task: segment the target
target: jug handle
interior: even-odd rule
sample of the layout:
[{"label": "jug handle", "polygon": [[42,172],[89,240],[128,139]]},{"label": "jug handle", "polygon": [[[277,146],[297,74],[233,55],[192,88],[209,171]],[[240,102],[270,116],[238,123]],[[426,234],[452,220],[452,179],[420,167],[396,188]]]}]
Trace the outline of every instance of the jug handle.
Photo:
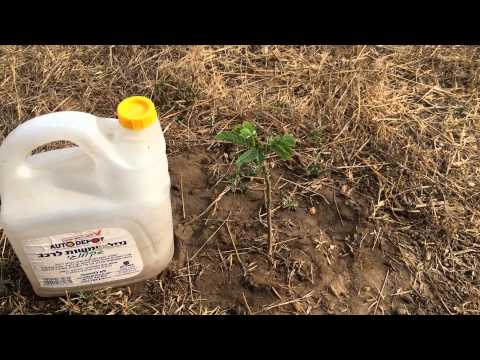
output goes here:
[{"label": "jug handle", "polygon": [[97,117],[88,113],[72,111],[64,111],[39,116],[24,123],[19,126],[7,136],[0,149],[0,160],[3,174],[14,174],[18,177],[22,177],[29,176],[31,172],[26,162],[27,158],[34,149],[47,143],[60,140],[65,140],[76,144],[95,161],[103,158],[120,166],[127,166],[118,155],[113,146],[100,130],[97,124]]}]

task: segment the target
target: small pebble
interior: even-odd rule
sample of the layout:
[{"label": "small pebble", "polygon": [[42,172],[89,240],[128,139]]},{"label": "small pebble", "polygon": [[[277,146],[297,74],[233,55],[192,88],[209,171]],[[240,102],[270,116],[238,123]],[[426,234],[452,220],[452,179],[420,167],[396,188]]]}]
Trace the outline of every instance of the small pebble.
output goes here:
[{"label": "small pebble", "polygon": [[316,209],[315,207],[311,207],[310,209],[309,207],[309,214],[311,215],[315,215],[316,213]]}]

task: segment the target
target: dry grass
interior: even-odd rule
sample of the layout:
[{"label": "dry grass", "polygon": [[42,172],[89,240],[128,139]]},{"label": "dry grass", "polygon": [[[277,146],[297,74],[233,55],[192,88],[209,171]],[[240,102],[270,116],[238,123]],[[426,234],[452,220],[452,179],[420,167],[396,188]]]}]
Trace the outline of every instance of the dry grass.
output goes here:
[{"label": "dry grass", "polygon": [[[316,192],[319,187],[329,186],[348,195],[354,194],[367,202],[374,243],[362,242],[359,236],[350,245],[354,251],[363,247],[389,247],[387,255],[394,273],[396,267],[406,267],[410,274],[410,288],[396,290],[411,295],[417,313],[476,314],[480,312],[479,262],[480,244],[480,121],[478,88],[480,84],[480,47],[421,47],[417,46],[289,47],[278,46],[172,47],[89,47],[73,46],[51,47],[5,47],[0,47],[0,140],[20,123],[40,114],[62,110],[78,110],[111,117],[119,100],[133,94],[149,95],[157,105],[171,156],[193,146],[212,147],[213,134],[244,119],[253,120],[262,131],[289,131],[299,139],[294,167],[298,193]],[[110,289],[48,301],[36,298],[24,289],[25,281],[11,248],[3,236],[0,241],[1,279],[13,290],[0,296],[0,313],[137,314],[220,314],[229,312],[228,305],[206,306],[198,292],[192,286],[192,277],[203,270],[199,255],[192,262],[190,256],[185,267],[170,271],[147,283],[143,292],[135,294],[128,289]],[[262,310],[268,311],[293,303],[297,313],[306,313],[319,304],[307,292],[280,299]],[[234,252],[219,254],[226,272],[243,254],[238,243]],[[379,313],[384,290],[382,286],[372,304],[372,312]],[[298,169],[318,171],[313,180],[299,173]],[[259,311],[244,295],[246,309],[252,314]],[[300,271],[302,264],[296,264],[292,271]],[[245,272],[254,264],[242,264]]]}]

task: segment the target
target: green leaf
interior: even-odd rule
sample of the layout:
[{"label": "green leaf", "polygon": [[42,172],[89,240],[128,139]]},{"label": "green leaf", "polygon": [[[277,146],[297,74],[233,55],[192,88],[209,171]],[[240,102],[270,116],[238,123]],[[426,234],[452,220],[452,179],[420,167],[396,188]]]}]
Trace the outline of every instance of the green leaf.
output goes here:
[{"label": "green leaf", "polygon": [[241,124],[242,125],[238,125],[234,128],[234,132],[238,133],[244,139],[249,141],[253,140],[254,144],[256,140],[256,130],[254,126],[254,125],[249,122],[246,121]]},{"label": "green leaf", "polygon": [[252,123],[246,121],[234,127],[232,131],[226,131],[218,133],[215,139],[229,142],[240,145],[249,146],[255,146],[257,139],[257,135],[255,127]]},{"label": "green leaf", "polygon": [[229,131],[225,131],[217,134],[215,138],[217,140],[224,141],[239,145],[247,145],[247,141],[239,134],[235,132]]},{"label": "green leaf", "polygon": [[256,135],[256,130],[255,126],[251,123],[247,121],[244,121],[242,124],[242,128],[249,130],[253,135]]},{"label": "green leaf", "polygon": [[281,137],[281,141],[287,145],[288,146],[292,148],[296,145],[295,144],[296,140],[295,140],[294,136],[293,136],[289,134],[285,134]]},{"label": "green leaf", "polygon": [[246,128],[241,128],[240,131],[240,137],[241,135],[244,139],[248,139],[252,137],[253,135],[252,131],[250,129]]},{"label": "green leaf", "polygon": [[251,148],[242,153],[238,158],[236,162],[237,166],[240,167],[243,165],[253,161],[262,161],[264,158],[263,154],[256,148]]},{"label": "green leaf", "polygon": [[292,158],[293,152],[293,148],[295,144],[295,138],[289,134],[284,135],[275,137],[270,139],[268,143],[268,149],[275,152],[282,160],[288,160]]}]

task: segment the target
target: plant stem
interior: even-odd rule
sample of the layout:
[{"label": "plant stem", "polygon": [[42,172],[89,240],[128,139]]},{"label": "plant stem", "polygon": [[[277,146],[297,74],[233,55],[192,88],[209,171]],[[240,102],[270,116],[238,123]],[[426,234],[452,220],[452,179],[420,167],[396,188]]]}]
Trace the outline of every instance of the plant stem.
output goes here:
[{"label": "plant stem", "polygon": [[268,160],[263,162],[264,168],[264,178],[266,187],[265,194],[265,200],[267,213],[268,235],[268,255],[271,256],[273,255],[273,242],[274,242],[272,225],[271,212],[271,183]]}]

